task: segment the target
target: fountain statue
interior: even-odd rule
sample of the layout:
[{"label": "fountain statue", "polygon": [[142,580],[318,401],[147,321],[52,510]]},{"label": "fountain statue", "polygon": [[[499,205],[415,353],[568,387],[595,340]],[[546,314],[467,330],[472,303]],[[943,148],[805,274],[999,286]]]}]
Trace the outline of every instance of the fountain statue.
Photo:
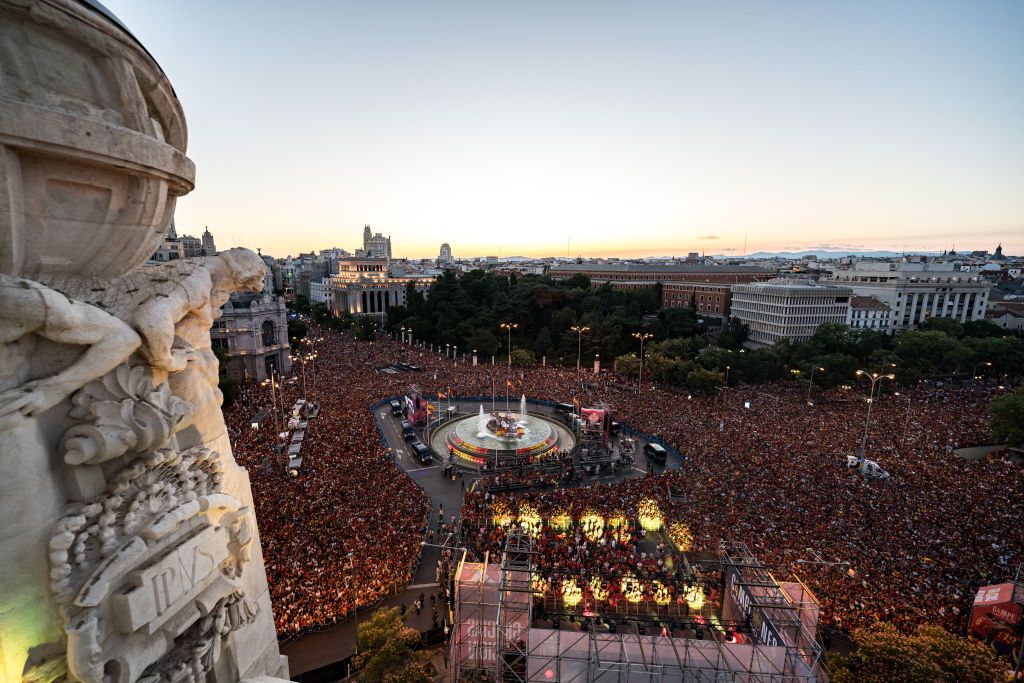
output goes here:
[{"label": "fountain statue", "polygon": [[232,291],[261,290],[267,265],[255,253],[238,248],[212,256],[143,265],[157,251],[173,218],[176,199],[194,189],[195,167],[186,152],[187,133],[182,107],[161,67],[123,25],[95,0],[0,0],[0,465],[0,681],[108,683],[187,681],[214,683],[288,678],[287,660],[279,653],[248,475],[234,460],[221,409],[217,360],[211,348],[210,328]]},{"label": "fountain statue", "polygon": [[488,417],[485,413],[483,405],[481,404],[479,409],[478,424],[478,437],[482,438],[486,436],[488,431],[487,427],[488,423]]}]

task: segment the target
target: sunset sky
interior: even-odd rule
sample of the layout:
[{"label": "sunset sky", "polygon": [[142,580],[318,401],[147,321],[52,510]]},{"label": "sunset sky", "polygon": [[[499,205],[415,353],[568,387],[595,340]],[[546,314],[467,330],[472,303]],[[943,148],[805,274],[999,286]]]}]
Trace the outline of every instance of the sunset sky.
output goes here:
[{"label": "sunset sky", "polygon": [[162,64],[184,105],[190,132],[189,155],[197,164],[197,189],[177,205],[177,232],[199,235],[207,225],[221,248],[241,245],[279,256],[335,246],[355,249],[365,223],[391,236],[396,256],[435,257],[442,241],[450,242],[455,255],[670,255],[694,251],[733,254],[771,249],[993,249],[1000,240],[1008,254],[1024,251],[1024,1],[828,2],[277,2],[106,0],[107,4]]}]

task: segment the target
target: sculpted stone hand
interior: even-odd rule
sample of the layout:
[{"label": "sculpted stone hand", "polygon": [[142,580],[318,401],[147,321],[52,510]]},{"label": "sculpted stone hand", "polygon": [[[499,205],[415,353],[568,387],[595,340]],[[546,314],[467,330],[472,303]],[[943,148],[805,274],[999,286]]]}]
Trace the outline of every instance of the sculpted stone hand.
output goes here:
[{"label": "sculpted stone hand", "polygon": [[[5,429],[25,417],[30,417],[53,406],[91,380],[104,374],[125,360],[139,346],[140,338],[127,324],[94,306],[73,300],[63,294],[35,282],[0,274],[0,344],[4,345],[0,365],[0,376],[6,385],[0,395],[0,429]],[[61,354],[37,348],[40,339],[64,345],[85,346],[85,351],[66,354],[67,362],[61,367]],[[53,373],[54,363],[59,369]]]}]

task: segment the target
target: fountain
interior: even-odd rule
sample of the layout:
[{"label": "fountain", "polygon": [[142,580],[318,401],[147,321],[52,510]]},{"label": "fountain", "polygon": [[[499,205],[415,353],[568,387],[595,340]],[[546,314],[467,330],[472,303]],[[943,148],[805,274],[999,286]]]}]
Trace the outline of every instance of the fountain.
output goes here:
[{"label": "fountain", "polygon": [[480,406],[478,420],[478,430],[477,437],[483,438],[487,436],[487,428],[488,418],[485,412],[482,403]]},{"label": "fountain", "polygon": [[526,399],[525,394],[522,393],[520,403],[520,414],[521,422],[525,423],[527,416]]}]

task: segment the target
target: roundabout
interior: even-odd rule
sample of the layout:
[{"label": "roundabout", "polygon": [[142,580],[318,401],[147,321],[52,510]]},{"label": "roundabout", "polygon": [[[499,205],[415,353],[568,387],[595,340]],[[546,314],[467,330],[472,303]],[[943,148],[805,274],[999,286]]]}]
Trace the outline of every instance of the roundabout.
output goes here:
[{"label": "roundabout", "polygon": [[453,419],[432,430],[429,441],[432,449],[438,453],[449,453],[457,466],[479,470],[486,465],[504,467],[531,462],[543,462],[545,458],[555,458],[558,453],[572,450],[577,442],[571,431],[557,420],[541,414],[527,412],[523,401],[518,411],[503,411],[485,412],[481,404],[478,413]]}]

